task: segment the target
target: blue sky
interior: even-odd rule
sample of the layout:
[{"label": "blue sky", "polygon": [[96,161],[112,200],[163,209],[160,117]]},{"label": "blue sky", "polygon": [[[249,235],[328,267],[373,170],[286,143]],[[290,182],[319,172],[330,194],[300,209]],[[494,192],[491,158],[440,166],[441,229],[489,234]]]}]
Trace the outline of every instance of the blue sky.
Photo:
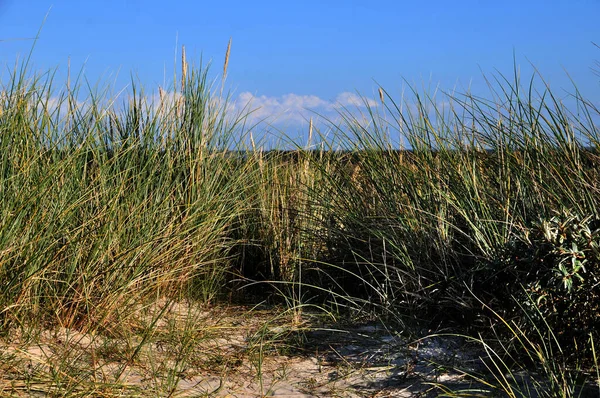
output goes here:
[{"label": "blue sky", "polygon": [[0,41],[0,60],[4,71],[30,49],[31,41],[9,39],[33,37],[49,12],[33,56],[34,67],[38,70],[57,68],[64,73],[69,58],[75,71],[85,65],[85,74],[90,81],[116,81],[118,87],[128,84],[130,73],[135,73],[145,86],[154,87],[171,78],[176,47],[185,43],[189,61],[212,60],[214,73],[220,72],[227,43],[232,37],[232,51],[229,65],[228,82],[236,97],[253,98],[268,111],[280,111],[286,107],[327,106],[350,98],[348,93],[358,92],[372,96],[378,82],[393,94],[401,94],[403,79],[418,86],[466,89],[470,84],[474,91],[482,90],[484,83],[481,73],[512,73],[513,51],[525,77],[531,74],[530,62],[535,65],[555,90],[570,89],[566,69],[587,97],[598,103],[600,79],[590,71],[600,56],[600,50],[590,43],[600,43],[600,0],[410,1],[365,0],[241,1],[172,1],[113,0],[101,1],[62,0],[0,0]]}]

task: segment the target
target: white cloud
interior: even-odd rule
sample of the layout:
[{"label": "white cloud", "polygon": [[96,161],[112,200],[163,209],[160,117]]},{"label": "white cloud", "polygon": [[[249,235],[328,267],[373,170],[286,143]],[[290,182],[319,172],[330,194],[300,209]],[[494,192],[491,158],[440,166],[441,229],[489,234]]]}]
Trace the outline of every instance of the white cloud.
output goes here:
[{"label": "white cloud", "polygon": [[38,94],[34,92],[29,98],[29,103],[35,111],[39,118],[43,114],[56,122],[63,122],[74,117],[73,112],[78,112],[81,114],[85,114],[89,108],[89,104],[85,101],[70,99],[65,95],[49,96],[51,97],[46,96],[46,93]]},{"label": "white cloud", "polygon": [[150,100],[151,107],[153,111],[158,111],[160,110],[164,111],[169,110],[175,107],[178,103],[182,101],[182,95],[178,92],[169,91],[169,92],[162,91],[160,88],[158,93],[153,94]]},{"label": "white cloud", "polygon": [[346,92],[341,93],[332,101],[326,100],[314,95],[302,95],[291,93],[280,96],[267,96],[265,95],[257,96],[249,92],[243,92],[234,99],[233,104],[234,108],[238,110],[245,109],[251,113],[248,118],[249,122],[254,123],[262,121],[286,125],[287,124],[306,124],[310,118],[318,114],[332,119],[336,117],[341,109],[346,108],[350,110],[364,108],[368,105],[373,107],[378,105],[378,102],[370,98],[360,96],[354,93]]},{"label": "white cloud", "polygon": [[354,93],[348,92],[343,92],[336,97],[336,101],[334,105],[335,108],[351,108],[353,107],[358,108],[375,107],[380,104],[373,99],[366,97],[362,97]]},{"label": "white cloud", "polygon": [[[243,92],[226,102],[217,96],[211,106],[215,111],[222,107],[227,117],[233,120],[247,114],[246,126],[257,124],[269,124],[285,131],[299,129],[303,130],[308,127],[309,121],[312,117],[315,128],[323,128],[328,124],[326,120],[336,124],[341,121],[340,112],[352,114],[360,120],[364,118],[362,114],[366,107],[376,107],[381,105],[379,101],[350,92],[343,92],[339,94],[332,100],[327,100],[315,95],[305,95],[290,93],[279,96],[255,95],[249,92]],[[177,92],[160,90],[144,98],[145,111],[165,116],[174,112],[182,112],[183,100],[182,95]],[[56,113],[61,120],[69,115],[68,103],[64,97],[56,96],[50,98],[45,107],[49,112]],[[121,108],[127,101],[120,101],[115,97],[102,106],[102,110],[107,109]],[[76,106],[79,110],[85,112],[90,105],[85,102],[77,101]]]}]

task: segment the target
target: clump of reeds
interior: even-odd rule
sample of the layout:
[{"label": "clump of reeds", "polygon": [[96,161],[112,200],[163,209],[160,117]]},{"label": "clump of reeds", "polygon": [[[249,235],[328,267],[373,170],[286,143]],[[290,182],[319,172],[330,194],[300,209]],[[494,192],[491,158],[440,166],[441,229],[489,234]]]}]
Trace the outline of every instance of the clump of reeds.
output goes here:
[{"label": "clump of reeds", "polygon": [[161,87],[159,108],[133,84],[124,107],[110,106],[116,101],[91,94],[84,104],[76,100],[79,87],[72,86],[57,93],[51,79],[25,78],[26,72],[15,75],[1,91],[7,94],[2,99],[0,158],[2,204],[0,242],[0,276],[3,281],[0,302],[2,326],[31,324],[30,319],[79,328],[92,324],[100,328],[110,328],[127,318],[127,308],[157,295],[194,297],[210,301],[221,293],[229,269],[234,221],[246,205],[240,195],[248,185],[245,165],[229,152],[237,139],[239,118],[232,118],[224,112],[227,100],[213,101],[215,95],[207,81],[207,69],[190,69],[182,56],[181,96],[173,102],[166,101],[167,95]]},{"label": "clump of reeds", "polygon": [[[412,104],[401,104],[379,87],[379,105],[368,107],[359,117],[347,109],[330,129],[336,134],[320,141],[322,150],[312,150],[317,129],[310,119],[307,144],[287,142],[293,150],[264,150],[260,140],[250,134],[250,147],[245,146],[244,115],[228,114],[227,100],[211,86],[207,69],[190,67],[183,47],[180,80],[174,80],[171,94],[160,87],[158,107],[134,84],[122,107],[94,92],[82,103],[77,84],[56,94],[53,81],[19,71],[0,91],[0,224],[0,327],[30,324],[31,319],[78,328],[112,329],[126,325],[133,304],[166,296],[213,301],[228,289],[230,279],[267,282],[293,305],[323,301],[338,310],[363,311],[436,327],[451,325],[477,331],[487,328],[491,307],[503,317],[515,317],[520,328],[536,340],[536,329],[528,330],[522,308],[514,304],[524,286],[565,348],[574,323],[590,330],[577,331],[598,341],[597,321],[590,315],[599,308],[600,298],[594,291],[598,278],[599,197],[598,108],[575,93],[579,114],[573,114],[547,88],[534,98],[535,89],[501,77],[491,87],[491,102],[468,94],[448,96],[441,107],[435,99],[415,92]],[[587,308],[585,323],[570,320],[576,308]],[[226,50],[223,79],[227,73],[232,40]],[[542,226],[550,226],[554,235],[545,240]],[[490,306],[483,309],[476,296]]]},{"label": "clump of reeds", "polygon": [[[337,134],[334,139],[346,152],[353,168],[326,174],[327,181],[312,199],[330,213],[326,246],[329,266],[319,265],[319,272],[338,295],[356,298],[351,305],[386,313],[403,321],[417,319],[430,327],[448,326],[484,331],[491,313],[473,298],[478,296],[505,317],[522,318],[521,328],[535,342],[538,336],[513,298],[523,297],[522,286],[537,298],[536,305],[566,351],[573,350],[573,358],[592,355],[578,343],[581,336],[599,337],[596,317],[581,308],[598,309],[600,298],[591,287],[599,278],[598,240],[600,229],[599,200],[598,114],[600,110],[575,92],[579,114],[572,113],[544,84],[538,97],[534,86],[523,88],[517,76],[513,82],[501,77],[490,88],[491,101],[468,95],[449,95],[442,100],[416,93],[409,104],[398,103],[386,92],[379,90],[381,106],[367,106],[368,122],[348,111],[342,112],[342,124],[330,126]],[[540,225],[551,224],[556,237],[545,239]],[[558,214],[569,214],[567,221],[555,220]]]}]

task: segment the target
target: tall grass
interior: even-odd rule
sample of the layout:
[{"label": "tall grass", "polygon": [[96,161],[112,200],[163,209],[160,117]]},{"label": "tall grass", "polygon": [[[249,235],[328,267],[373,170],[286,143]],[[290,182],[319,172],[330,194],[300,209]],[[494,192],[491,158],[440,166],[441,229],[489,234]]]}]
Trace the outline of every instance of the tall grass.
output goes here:
[{"label": "tall grass", "polygon": [[[274,288],[251,291],[261,300],[276,292],[298,308],[314,303],[386,316],[400,322],[482,331],[499,315],[509,320],[534,343],[540,332],[528,320],[542,318],[555,334],[560,346],[592,361],[596,352],[581,348],[580,338],[598,340],[600,239],[598,108],[575,91],[568,108],[543,83],[523,85],[516,74],[512,81],[500,76],[490,82],[490,100],[467,94],[446,96],[443,101],[416,91],[406,104],[379,88],[380,106],[365,99],[362,115],[346,108],[329,128],[335,133],[317,151],[294,141],[285,144],[297,149],[264,151],[251,135],[248,147],[245,113],[233,114],[226,95],[210,82],[207,67],[191,68],[183,54],[181,75],[169,91],[159,87],[158,98],[143,92],[135,81],[121,98],[112,98],[80,79],[57,91],[53,74],[30,74],[24,64],[0,90],[0,328],[53,325],[116,332],[125,326],[139,304],[163,298],[214,301],[224,297],[235,281],[264,281]],[[311,119],[309,135],[317,134]]]},{"label": "tall grass", "polygon": [[[328,183],[312,200],[330,210],[328,262],[333,265],[321,269],[333,281],[349,280],[339,290],[368,298],[373,307],[403,319],[416,319],[434,327],[452,325],[474,331],[487,329],[494,316],[488,309],[493,308],[504,317],[520,319],[519,325],[536,340],[537,330],[527,321],[528,317],[541,317],[557,335],[558,341],[572,359],[592,356],[585,343],[591,336],[597,342],[599,297],[595,292],[598,285],[599,243],[598,192],[599,188],[598,125],[599,109],[576,91],[570,99],[576,106],[567,108],[544,83],[532,80],[524,87],[516,73],[513,82],[502,76],[489,83],[491,100],[470,95],[447,95],[442,101],[415,91],[409,103],[398,102],[384,90],[380,90],[381,106],[372,106],[365,98],[363,115],[347,109],[342,115],[342,122],[330,126],[337,134],[334,140],[351,156],[352,172],[327,173]],[[527,293],[534,297],[532,310],[526,313],[523,306],[528,305]],[[406,150],[398,150],[396,142],[404,143]]]},{"label": "tall grass", "polygon": [[31,319],[76,326],[91,323],[109,327],[116,317],[122,317],[132,305],[149,297],[184,294],[211,301],[220,293],[229,264],[235,218],[248,206],[240,196],[246,187],[247,166],[229,154],[244,116],[226,114],[227,98],[215,98],[206,67],[183,73],[181,90],[155,103],[134,84],[121,105],[91,92],[83,102],[78,102],[80,85],[54,92],[53,75],[26,77],[25,73],[15,74],[5,87],[0,118],[0,148],[2,227],[0,232],[1,314],[4,325],[25,324]]}]

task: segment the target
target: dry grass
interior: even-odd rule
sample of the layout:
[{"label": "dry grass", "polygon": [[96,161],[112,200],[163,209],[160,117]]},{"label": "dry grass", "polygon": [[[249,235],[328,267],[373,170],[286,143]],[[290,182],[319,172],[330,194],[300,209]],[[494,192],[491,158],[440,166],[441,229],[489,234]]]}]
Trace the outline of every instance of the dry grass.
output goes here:
[{"label": "dry grass", "polygon": [[224,81],[225,77],[226,79],[229,62],[230,53],[231,49],[232,39],[230,38],[228,42],[227,48],[226,50],[224,64],[223,69],[223,73],[222,77]]},{"label": "dry grass", "polygon": [[188,67],[187,60],[186,62],[186,57],[185,46],[182,46],[181,65],[182,72],[181,73],[181,93],[185,93],[185,86],[187,81]]}]

